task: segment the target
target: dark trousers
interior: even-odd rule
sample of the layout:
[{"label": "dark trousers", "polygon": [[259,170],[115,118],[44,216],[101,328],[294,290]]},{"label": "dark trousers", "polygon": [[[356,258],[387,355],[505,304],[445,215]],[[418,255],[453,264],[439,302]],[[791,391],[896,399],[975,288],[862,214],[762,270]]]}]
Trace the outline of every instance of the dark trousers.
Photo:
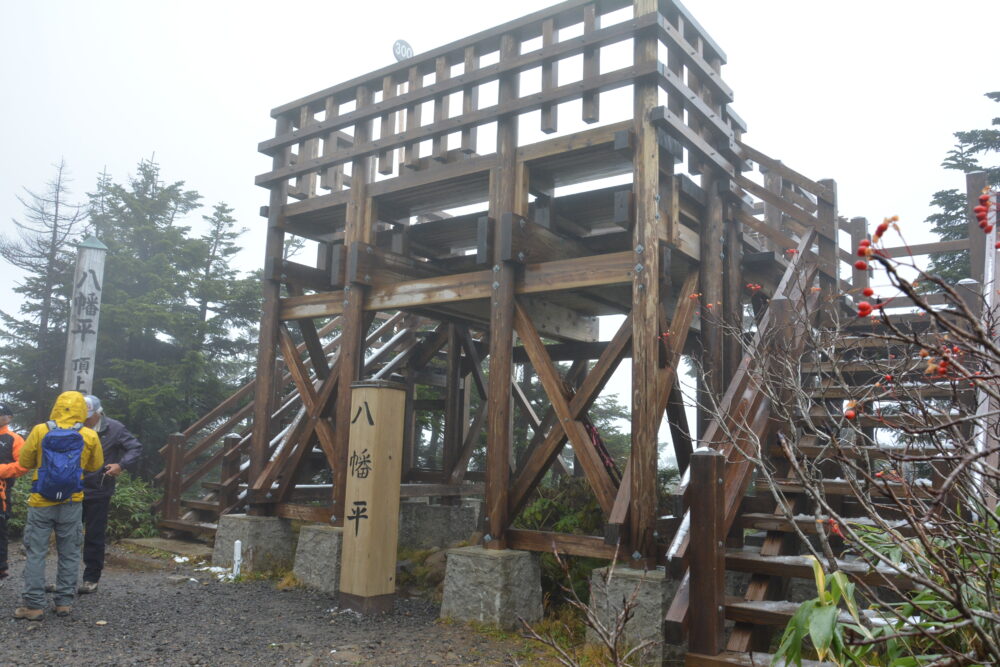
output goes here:
[{"label": "dark trousers", "polygon": [[83,582],[99,582],[104,564],[106,531],[110,501],[110,497],[84,499],[83,504],[84,543],[83,555],[84,565]]},{"label": "dark trousers", "polygon": [[0,576],[4,575],[8,569],[8,520],[6,515],[0,511]]}]

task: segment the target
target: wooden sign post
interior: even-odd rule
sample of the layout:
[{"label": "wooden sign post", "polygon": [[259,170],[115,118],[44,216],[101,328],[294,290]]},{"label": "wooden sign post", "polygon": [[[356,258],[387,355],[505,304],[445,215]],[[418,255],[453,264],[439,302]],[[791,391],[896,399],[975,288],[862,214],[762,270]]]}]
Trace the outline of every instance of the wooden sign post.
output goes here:
[{"label": "wooden sign post", "polygon": [[352,383],[352,398],[341,566],[340,605],[363,613],[370,613],[391,610],[394,603],[405,396],[405,386],[387,381],[364,381]]},{"label": "wooden sign post", "polygon": [[92,392],[96,357],[97,338],[105,260],[108,249],[101,241],[94,237],[89,237],[78,246],[78,256],[74,279],[72,304],[69,321],[67,346],[64,366],[63,391],[73,390],[88,393]]}]

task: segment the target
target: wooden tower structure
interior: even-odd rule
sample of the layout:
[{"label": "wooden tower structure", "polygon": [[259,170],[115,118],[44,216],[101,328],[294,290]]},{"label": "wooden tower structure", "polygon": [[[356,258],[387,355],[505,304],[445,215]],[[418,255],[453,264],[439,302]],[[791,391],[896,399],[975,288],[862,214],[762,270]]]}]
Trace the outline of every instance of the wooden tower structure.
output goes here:
[{"label": "wooden tower structure", "polygon": [[[778,556],[786,543],[780,519],[744,502],[754,468],[724,436],[737,420],[763,441],[769,436],[771,400],[756,387],[746,347],[781,329],[790,333],[817,302],[868,284],[864,270],[840,279],[854,259],[847,245],[867,236],[866,222],[839,218],[835,182],[810,179],[744,142],[745,125],[732,109],[733,93],[723,80],[724,53],[678,0],[570,0],[277,107],[275,135],[258,146],[274,163],[255,182],[268,190],[264,299],[256,378],[168,444],[163,527],[210,533],[218,516],[233,509],[344,525],[352,382],[392,379],[407,386],[401,496],[483,496],[485,548],[551,551],[606,558],[615,555],[635,566],[668,565],[683,584],[668,618],[675,628],[691,627],[688,600],[711,596],[725,568],[756,572],[744,606],[726,606],[726,615],[742,624],[732,647],[747,649],[755,624],[776,621],[751,603],[780,596],[771,565],[732,558],[717,547],[689,573],[691,543],[747,528],[769,530],[763,556]],[[566,452],[576,473],[584,476],[606,519],[604,535],[569,535],[516,529],[515,520],[545,475],[567,472]],[[619,366],[631,369],[631,451],[620,471],[603,459],[588,430],[588,410]],[[678,465],[686,472],[698,441],[727,454],[720,467],[684,477],[681,512],[667,512],[657,496],[658,431],[666,416]],[[704,372],[699,401],[719,407],[689,426],[677,377],[681,355],[690,355]],[[694,609],[701,634],[691,648],[717,654],[717,619]],[[286,246],[297,238],[316,250],[315,262],[286,257]],[[696,505],[716,508],[708,534],[686,512]],[[618,330],[601,337],[598,318],[615,315]],[[525,394],[529,382],[543,389],[542,409]],[[743,337],[749,320],[758,338]],[[721,477],[723,496],[710,491]]]}]

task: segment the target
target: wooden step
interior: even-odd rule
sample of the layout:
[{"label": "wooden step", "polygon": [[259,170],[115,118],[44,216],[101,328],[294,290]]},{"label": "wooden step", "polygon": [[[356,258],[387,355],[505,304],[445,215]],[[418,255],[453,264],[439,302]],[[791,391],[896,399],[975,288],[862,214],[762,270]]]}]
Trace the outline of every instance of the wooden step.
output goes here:
[{"label": "wooden step", "polygon": [[[772,576],[792,577],[810,579],[814,577],[813,564],[814,560],[813,556],[791,555],[764,556],[757,552],[740,550],[729,550],[726,554],[726,568],[733,571],[754,573]],[[873,569],[866,563],[854,561],[837,560],[837,567],[855,580],[860,580],[875,586],[886,585],[891,581],[901,588],[911,588],[912,584],[909,578],[886,568]]]},{"label": "wooden step", "polygon": [[[749,513],[741,515],[735,523],[741,528],[783,532],[794,532],[792,522],[785,518],[777,516],[771,513]],[[823,526],[825,531],[826,523],[807,516],[797,516],[793,521],[804,534],[817,534],[819,526]],[[908,525],[904,520],[886,522],[891,528],[907,533]],[[844,521],[856,524],[874,526],[873,520],[866,518],[849,518]]]},{"label": "wooden step", "polygon": [[158,524],[161,528],[198,534],[214,534],[217,530],[217,523],[211,523],[173,519],[159,519]]},{"label": "wooden step", "polygon": [[[905,332],[913,331],[917,332],[926,330],[933,322],[933,318],[922,312],[902,312],[900,313],[890,313],[890,320],[896,327]],[[864,318],[855,318],[845,323],[840,327],[840,331],[848,331],[856,334],[860,332],[869,332],[875,334],[884,334],[889,330],[879,317],[866,317]],[[942,309],[935,311],[950,319],[957,318],[957,312],[952,310]]]},{"label": "wooden step", "polygon": [[[951,383],[940,383],[930,384],[925,382],[903,386],[896,385],[892,394],[887,389],[883,395],[886,401],[898,401],[910,403],[916,399],[941,398],[948,398],[956,394],[960,395],[975,392],[976,388],[964,382],[957,383],[954,387]],[[849,400],[869,391],[869,387],[836,385],[830,386],[831,383],[826,386],[812,387],[804,389],[805,394],[811,398],[821,400]]]},{"label": "wooden step", "polygon": [[[959,418],[958,414],[952,417],[941,415],[926,417],[903,414],[884,414],[880,416],[866,413],[861,413],[852,422],[859,427],[865,427],[909,430],[923,429],[948,424]],[[839,426],[845,426],[848,420],[841,414],[833,414],[822,405],[816,405],[810,409],[809,415],[811,420],[816,422],[833,421]]]},{"label": "wooden step", "polygon": [[[729,597],[725,605],[725,618],[740,623],[747,623],[755,625],[785,626],[791,617],[797,610],[801,603],[785,601],[746,601],[740,598]],[[847,623],[852,622],[852,618],[846,610],[841,610],[839,621]]]},{"label": "wooden step", "polygon": [[[221,491],[228,490],[229,486],[230,485],[219,482],[201,482],[201,487],[207,490],[216,491]],[[244,488],[247,486],[245,482],[240,483],[240,488]]]},{"label": "wooden step", "polygon": [[[908,447],[881,447],[842,445],[838,451],[831,445],[822,445],[806,443],[804,438],[792,447],[794,451],[809,459],[814,460],[821,458],[832,459],[837,456],[854,459],[889,460],[909,456],[923,456],[937,454],[940,450],[936,448],[912,445]],[[784,456],[784,451],[780,445],[775,445],[770,448],[770,453],[774,456]],[[814,436],[810,442],[817,442]]]},{"label": "wooden step", "polygon": [[[774,655],[768,653],[756,652],[751,653],[726,651],[714,656],[690,652],[686,654],[685,667],[726,667],[732,665],[740,667],[769,667],[773,662]],[[836,663],[807,660],[801,660],[802,667],[835,667]],[[781,667],[785,667],[784,662]]]},{"label": "wooden step", "polygon": [[182,498],[180,502],[182,506],[192,509],[200,511],[212,512],[218,515],[219,511],[219,504],[217,500],[213,501],[205,500],[201,499],[197,500],[191,499],[184,499]]},{"label": "wooden step", "polygon": [[[862,486],[862,491],[866,491],[871,495],[888,496],[887,491],[890,491],[898,497],[909,497],[930,498],[936,496],[936,491],[930,486],[911,484],[904,484],[897,482],[885,482],[876,485]],[[822,480],[822,488],[825,494],[833,496],[852,496],[856,494],[847,480]],[[804,493],[804,488],[800,480],[788,479],[775,479],[774,484],[783,494]],[[771,487],[767,480],[759,479],[756,486],[758,492],[768,492]]]}]

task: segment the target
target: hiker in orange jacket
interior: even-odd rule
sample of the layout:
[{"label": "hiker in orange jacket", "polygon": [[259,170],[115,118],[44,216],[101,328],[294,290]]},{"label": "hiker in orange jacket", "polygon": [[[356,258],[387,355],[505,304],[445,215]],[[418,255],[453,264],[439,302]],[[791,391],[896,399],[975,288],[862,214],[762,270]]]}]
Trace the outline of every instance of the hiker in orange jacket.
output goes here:
[{"label": "hiker in orange jacket", "polygon": [[28,470],[20,466],[17,461],[24,442],[23,438],[9,428],[12,417],[12,411],[8,405],[0,402],[0,581],[8,576],[8,537],[7,522],[10,513],[14,480]]}]

